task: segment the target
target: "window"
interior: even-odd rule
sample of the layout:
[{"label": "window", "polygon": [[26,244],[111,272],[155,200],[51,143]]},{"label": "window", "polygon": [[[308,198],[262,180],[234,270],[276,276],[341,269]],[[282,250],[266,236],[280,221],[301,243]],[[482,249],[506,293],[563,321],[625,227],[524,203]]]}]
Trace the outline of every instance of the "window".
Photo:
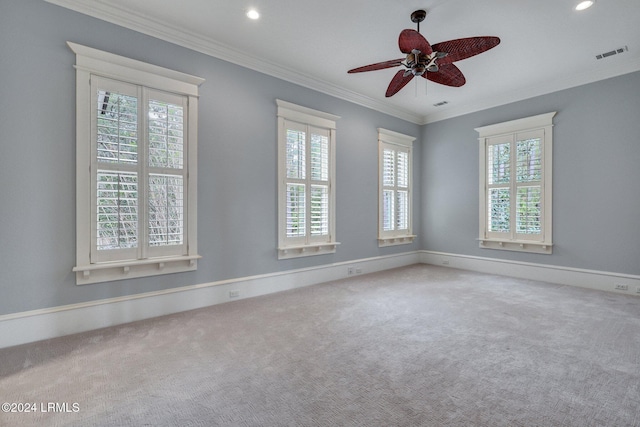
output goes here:
[{"label": "window", "polygon": [[550,254],[552,249],[552,118],[557,113],[554,112],[517,120],[478,128],[480,145],[480,247]]},{"label": "window", "polygon": [[202,79],[72,43],[67,43],[76,54],[76,120],[77,238],[76,283],[83,284],[193,270],[197,269],[197,221],[196,217],[197,153],[197,92]]},{"label": "window", "polygon": [[335,122],[339,117],[292,104],[277,99],[278,113],[278,122],[279,230],[278,253],[279,259],[333,253],[339,243],[335,241]]},{"label": "window", "polygon": [[379,159],[379,221],[378,240],[379,246],[386,246],[411,243],[416,236],[412,234],[412,145],[415,138],[384,129],[378,128]]}]

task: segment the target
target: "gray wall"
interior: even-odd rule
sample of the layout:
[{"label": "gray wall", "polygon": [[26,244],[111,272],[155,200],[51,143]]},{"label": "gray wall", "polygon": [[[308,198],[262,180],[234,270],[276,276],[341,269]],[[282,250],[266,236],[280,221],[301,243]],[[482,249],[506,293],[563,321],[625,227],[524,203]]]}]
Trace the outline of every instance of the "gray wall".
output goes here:
[{"label": "gray wall", "polygon": [[[618,77],[427,125],[423,130],[422,187],[422,248],[427,250],[632,274],[640,274],[640,71]],[[543,113],[556,111],[553,133],[553,255],[538,255],[478,248],[478,154],[479,150],[478,135],[473,128]]]},{"label": "gray wall", "polygon": [[[2,1],[0,13],[0,121],[1,237],[0,315],[5,314],[169,288],[415,250],[419,249],[419,243],[388,248],[377,247],[377,126],[419,137],[419,126],[180,47],[37,0]],[[75,261],[75,60],[66,40],[206,78],[200,90],[198,235],[201,258],[196,272],[78,286],[71,270]],[[337,240],[341,243],[336,254],[277,261],[276,98],[341,116],[337,124]],[[420,218],[419,191],[415,191],[415,219]],[[418,142],[415,153],[416,165],[422,155]],[[415,168],[415,183],[420,184],[419,168]],[[420,221],[415,227],[420,234]]]}]

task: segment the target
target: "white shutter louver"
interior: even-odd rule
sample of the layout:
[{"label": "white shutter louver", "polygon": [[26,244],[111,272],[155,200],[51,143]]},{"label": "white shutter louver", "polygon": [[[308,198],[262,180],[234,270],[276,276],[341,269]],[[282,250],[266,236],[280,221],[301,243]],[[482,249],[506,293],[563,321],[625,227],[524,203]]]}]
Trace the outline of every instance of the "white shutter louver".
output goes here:
[{"label": "white shutter louver", "polygon": [[113,256],[109,253],[118,251],[124,259],[134,259],[140,241],[139,230],[139,173],[138,169],[139,139],[139,101],[136,86],[119,84],[101,86],[102,81],[96,80],[93,93],[95,102],[94,119],[93,123],[95,147],[94,204],[96,218],[92,232],[95,251],[91,256],[92,261],[110,260]]},{"label": "white shutter louver", "polygon": [[511,179],[511,141],[503,142],[505,138],[497,138],[497,142],[488,144],[487,153],[487,180],[489,188],[488,193],[487,204],[488,230],[493,233],[510,233],[511,197],[510,185]]},{"label": "white shutter louver", "polygon": [[407,151],[398,150],[396,155],[397,159],[397,195],[396,200],[397,206],[396,229],[399,230],[408,230],[408,224],[409,195],[408,191],[409,181],[409,155]]},{"label": "white shutter louver", "polygon": [[531,138],[516,140],[516,176],[517,188],[516,211],[516,233],[531,235],[541,234],[541,182],[543,177],[541,139],[539,138]]},{"label": "white shutter louver", "polygon": [[329,232],[329,188],[328,184],[329,174],[329,141],[328,134],[325,130],[312,128],[310,130],[310,156],[311,162],[310,185],[311,191],[309,205],[310,203],[310,236],[328,236]]},{"label": "white shutter louver", "polygon": [[137,160],[138,118],[138,102],[137,97],[103,90],[98,90],[97,98],[98,102],[96,116],[97,156],[98,162],[130,163],[135,164]]},{"label": "white shutter louver", "polygon": [[138,200],[137,196],[138,190],[137,173],[132,173],[103,171],[99,170],[97,174],[97,239],[96,248],[100,251],[118,249],[136,248],[138,244],[138,219],[137,208]]},{"label": "white shutter louver", "polygon": [[184,106],[154,98],[155,93],[151,93],[152,98],[148,102],[148,164],[149,168],[148,183],[148,216],[147,221],[149,246],[153,247],[172,246],[184,244],[185,202],[184,198],[185,190],[184,163]]},{"label": "white shutter louver", "polygon": [[148,132],[149,146],[149,166],[182,169],[183,167],[184,148],[183,143],[183,110],[182,106],[176,105],[155,100],[150,100],[148,106],[149,128]]},{"label": "white shutter louver", "polygon": [[306,229],[306,215],[305,202],[306,198],[305,185],[297,184],[287,184],[286,197],[286,231],[287,237],[304,237]]},{"label": "white shutter louver", "polygon": [[184,190],[183,192],[184,184],[182,176],[151,174],[149,178],[148,207],[149,246],[177,245],[184,244]]}]

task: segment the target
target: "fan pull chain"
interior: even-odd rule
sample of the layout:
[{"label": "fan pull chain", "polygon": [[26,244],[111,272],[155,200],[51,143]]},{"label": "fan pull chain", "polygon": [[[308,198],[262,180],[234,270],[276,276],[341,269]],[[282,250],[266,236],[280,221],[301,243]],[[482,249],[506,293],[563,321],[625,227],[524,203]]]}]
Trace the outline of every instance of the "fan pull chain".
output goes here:
[{"label": "fan pull chain", "polygon": [[[419,90],[418,89],[419,81],[421,81],[421,79],[415,78],[415,84],[414,89],[415,87],[414,93],[414,95],[417,99]],[[428,86],[427,79],[424,79],[425,85],[425,96],[428,96]]]}]

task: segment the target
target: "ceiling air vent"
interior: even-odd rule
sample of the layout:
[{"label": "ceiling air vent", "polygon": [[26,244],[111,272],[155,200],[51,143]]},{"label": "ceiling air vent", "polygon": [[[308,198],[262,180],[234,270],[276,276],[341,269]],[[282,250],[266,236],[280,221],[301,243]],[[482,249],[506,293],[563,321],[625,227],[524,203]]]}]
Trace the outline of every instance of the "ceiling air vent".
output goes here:
[{"label": "ceiling air vent", "polygon": [[624,45],[624,47],[616,49],[611,51],[596,55],[596,59],[600,60],[601,59],[605,58],[628,51],[628,47]]},{"label": "ceiling air vent", "polygon": [[448,104],[448,101],[443,101],[439,102],[435,104],[432,104],[436,107],[438,107]]}]

